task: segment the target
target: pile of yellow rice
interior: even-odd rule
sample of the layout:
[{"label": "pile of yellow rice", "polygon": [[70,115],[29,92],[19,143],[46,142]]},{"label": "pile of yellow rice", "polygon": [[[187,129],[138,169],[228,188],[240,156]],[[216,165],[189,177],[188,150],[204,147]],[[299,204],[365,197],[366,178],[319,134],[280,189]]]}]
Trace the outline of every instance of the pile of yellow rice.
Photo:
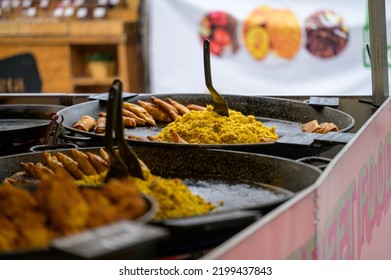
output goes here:
[{"label": "pile of yellow rice", "polygon": [[172,131],[178,132],[179,136],[189,143],[198,144],[240,144],[266,142],[275,142],[278,138],[274,126],[270,127],[266,127],[262,122],[256,120],[253,115],[245,116],[240,112],[233,110],[229,110],[229,117],[222,116],[213,111],[213,105],[207,105],[206,111],[192,111],[179,117],[176,121],[169,123],[156,137],[167,142],[174,142]]}]

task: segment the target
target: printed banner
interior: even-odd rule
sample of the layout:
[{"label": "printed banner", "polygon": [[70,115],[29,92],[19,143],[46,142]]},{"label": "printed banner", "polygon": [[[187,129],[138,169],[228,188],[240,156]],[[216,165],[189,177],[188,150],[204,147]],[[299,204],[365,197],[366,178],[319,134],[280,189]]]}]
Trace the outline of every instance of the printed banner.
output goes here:
[{"label": "printed banner", "polygon": [[[369,42],[368,8],[366,0],[320,0],[316,1],[296,0],[240,0],[150,0],[147,4],[149,28],[148,46],[150,83],[150,92],[165,93],[183,93],[206,92],[203,62],[203,40],[208,39],[211,45],[211,64],[213,85],[221,94],[231,94],[281,96],[370,96],[372,91],[370,61],[366,47]],[[391,15],[390,7],[391,1],[387,0],[387,15]],[[387,24],[391,22],[391,18],[387,16]]]}]

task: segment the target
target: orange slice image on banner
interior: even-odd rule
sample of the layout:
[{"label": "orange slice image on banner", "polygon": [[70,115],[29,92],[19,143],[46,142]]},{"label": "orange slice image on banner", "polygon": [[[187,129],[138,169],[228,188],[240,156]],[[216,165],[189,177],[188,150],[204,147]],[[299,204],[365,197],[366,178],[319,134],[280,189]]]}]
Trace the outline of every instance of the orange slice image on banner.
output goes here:
[{"label": "orange slice image on banner", "polygon": [[274,9],[268,6],[261,6],[250,13],[243,23],[243,39],[248,51],[252,57],[258,60],[265,58],[269,52],[269,51],[278,57],[289,60],[295,57],[298,52],[299,51],[302,39],[302,31],[298,20],[294,14],[288,9]]},{"label": "orange slice image on banner", "polygon": [[267,54],[269,50],[270,41],[269,40],[269,36],[265,28],[259,27],[254,27],[249,29],[247,33],[244,36],[244,41],[247,48],[252,57],[258,60],[260,60],[264,58]]}]

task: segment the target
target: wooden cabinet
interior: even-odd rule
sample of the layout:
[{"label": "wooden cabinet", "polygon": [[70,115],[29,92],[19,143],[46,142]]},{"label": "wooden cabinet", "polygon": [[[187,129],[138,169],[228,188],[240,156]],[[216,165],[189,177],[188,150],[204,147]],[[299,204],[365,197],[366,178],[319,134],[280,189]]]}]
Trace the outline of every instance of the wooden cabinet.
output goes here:
[{"label": "wooden cabinet", "polygon": [[[95,93],[106,92],[114,79],[118,78],[123,81],[124,91],[133,92],[140,92],[142,83],[141,62],[138,52],[137,31],[137,9],[133,8],[133,14],[129,11],[125,14],[118,14],[106,19],[83,21],[72,20],[66,21],[31,22],[21,21],[0,21],[0,59],[13,55],[28,52],[35,56],[43,85],[41,90],[45,93]],[[106,53],[115,56],[115,69],[113,75],[103,78],[94,78],[89,74],[87,64],[87,56],[96,52]]]}]

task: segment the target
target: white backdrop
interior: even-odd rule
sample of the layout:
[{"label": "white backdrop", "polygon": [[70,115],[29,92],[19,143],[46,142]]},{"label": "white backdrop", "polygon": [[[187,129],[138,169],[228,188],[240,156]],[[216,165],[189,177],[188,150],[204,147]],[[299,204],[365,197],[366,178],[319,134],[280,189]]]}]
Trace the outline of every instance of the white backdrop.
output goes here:
[{"label": "white backdrop", "polygon": [[[234,53],[231,48],[224,45],[222,55],[211,54],[212,77],[214,86],[220,93],[227,94],[259,95],[324,96],[344,96],[371,95],[371,70],[365,50],[365,46],[369,42],[364,33],[367,16],[366,0],[239,0],[148,0],[147,5],[149,30],[148,35],[148,44],[150,91],[154,93],[183,93],[206,92],[203,68],[203,40],[200,34],[208,33],[211,29],[205,30],[205,18],[216,12],[223,12],[236,22],[230,37],[236,36],[237,49]],[[270,44],[270,49],[263,52],[264,58],[256,59],[248,49],[243,29],[251,13],[261,6],[267,6],[268,10],[289,12],[281,15],[277,22],[280,24],[290,17],[295,18],[297,28],[293,31],[300,34],[300,40],[294,51],[294,55],[288,58],[275,55],[277,49]],[[306,32],[306,23],[310,15],[319,11],[326,11],[326,16],[317,20],[326,26],[337,20],[341,22],[341,29],[331,31],[346,37],[346,44],[337,54],[327,57],[321,57],[310,52],[305,46],[310,39]],[[281,34],[282,42],[280,49],[289,43],[289,34]],[[265,25],[253,23],[254,26],[267,31],[271,42],[272,31],[265,29]],[[286,32],[283,27],[277,25],[277,32]],[[391,22],[389,14],[387,10],[387,23]],[[387,34],[388,42],[391,35]],[[331,15],[327,11],[333,11]]]}]

